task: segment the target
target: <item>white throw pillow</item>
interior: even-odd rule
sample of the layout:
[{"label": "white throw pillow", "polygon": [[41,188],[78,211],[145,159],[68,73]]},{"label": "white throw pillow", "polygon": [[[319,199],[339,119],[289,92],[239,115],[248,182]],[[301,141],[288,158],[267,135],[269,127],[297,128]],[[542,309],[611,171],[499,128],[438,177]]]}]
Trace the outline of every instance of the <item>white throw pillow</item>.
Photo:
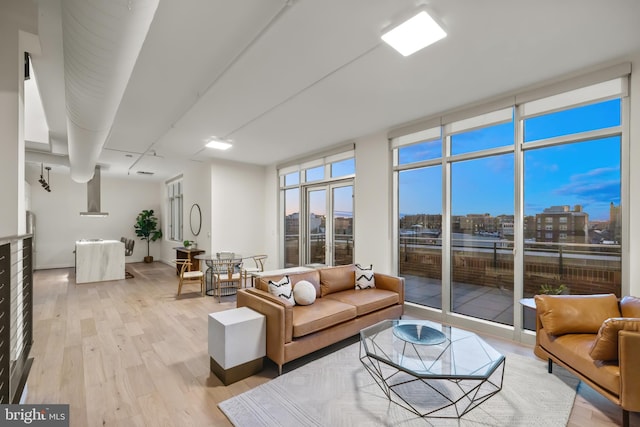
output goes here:
[{"label": "white throw pillow", "polygon": [[375,288],[374,272],[372,266],[367,267],[363,267],[359,264],[355,264],[355,274],[356,280],[355,289],[358,290],[362,289]]},{"label": "white throw pillow", "polygon": [[269,280],[268,286],[269,292],[273,295],[285,299],[295,306],[295,302],[291,285],[290,280],[288,274],[280,280],[276,282]]},{"label": "white throw pillow", "polygon": [[316,289],[313,284],[305,280],[300,280],[302,281],[297,282],[293,288],[294,297],[296,304],[301,305],[309,305],[313,304],[316,298]]}]

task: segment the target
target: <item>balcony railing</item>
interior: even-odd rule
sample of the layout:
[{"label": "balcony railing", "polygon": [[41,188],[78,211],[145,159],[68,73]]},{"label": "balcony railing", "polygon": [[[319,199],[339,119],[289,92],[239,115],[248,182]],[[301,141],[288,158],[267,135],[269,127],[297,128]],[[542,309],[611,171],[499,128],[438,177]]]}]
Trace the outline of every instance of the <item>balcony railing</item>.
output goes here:
[{"label": "balcony railing", "polygon": [[[353,262],[353,234],[341,234],[334,236],[334,265],[345,265]],[[314,233],[309,236],[310,241],[309,251],[309,263],[326,263],[325,257],[326,245],[325,233]],[[298,260],[298,255],[299,235],[288,234],[285,238],[285,260]],[[287,263],[288,267],[299,264]]]},{"label": "balcony railing", "polygon": [[[563,285],[573,294],[614,293],[619,296],[621,291],[621,245],[533,242],[524,242],[524,296],[531,296],[540,292],[544,288],[557,288]],[[452,251],[453,281],[486,286],[494,286],[513,290],[513,242],[504,240],[469,239],[452,239]],[[399,244],[399,273],[441,280],[442,250],[441,238],[425,236],[401,236]]]},{"label": "balcony railing", "polygon": [[32,345],[33,329],[33,291],[32,238],[30,234],[26,236],[0,238],[0,404],[18,403],[28,376],[32,360],[28,357]]}]

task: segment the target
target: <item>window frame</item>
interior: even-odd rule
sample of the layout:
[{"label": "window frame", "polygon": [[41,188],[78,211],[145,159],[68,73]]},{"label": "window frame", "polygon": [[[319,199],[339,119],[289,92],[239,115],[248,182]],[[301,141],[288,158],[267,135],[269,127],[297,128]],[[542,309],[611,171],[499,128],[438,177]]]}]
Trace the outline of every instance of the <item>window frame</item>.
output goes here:
[{"label": "window frame", "polygon": [[183,181],[182,177],[180,177],[166,182],[167,203],[168,219],[165,232],[166,237],[168,241],[182,242],[183,238],[184,216],[183,207],[184,196]]},{"label": "window frame", "polygon": [[[417,121],[405,126],[390,130],[388,134],[390,143],[393,190],[392,245],[393,262],[392,266],[398,274],[399,203],[398,196],[398,175],[400,171],[438,164],[443,165],[443,189],[442,230],[443,236],[449,235],[451,228],[450,205],[451,201],[450,166],[454,161],[498,154],[511,151],[515,153],[515,168],[514,175],[515,193],[514,237],[517,244],[513,249],[518,259],[514,259],[514,277],[519,280],[514,289],[514,326],[508,328],[518,339],[531,343],[531,336],[522,330],[522,308],[517,302],[522,297],[524,256],[524,239],[528,225],[536,225],[538,238],[545,234],[541,227],[540,218],[534,224],[528,224],[524,215],[524,174],[523,170],[524,154],[527,150],[605,138],[613,136],[620,138],[620,193],[622,236],[628,236],[629,212],[628,172],[629,168],[629,95],[628,91],[630,64],[620,64],[594,73],[509,96],[476,106]],[[531,102],[555,96],[564,100],[565,104],[553,110],[558,111],[615,98],[620,98],[621,121],[619,126],[597,129],[524,143],[523,126],[524,120],[530,116],[524,114],[523,106]],[[497,109],[513,107],[514,127],[514,147],[502,147],[452,156],[447,140],[450,136],[450,129],[446,126],[454,120],[463,120],[475,115],[480,116]],[[443,146],[443,158],[399,164],[398,150],[402,147],[426,141],[423,136],[426,132],[435,140],[435,129],[440,129]],[[438,320],[452,322],[459,325],[472,327],[502,334],[506,328],[497,328],[493,325],[485,325],[477,319],[470,320],[458,318],[455,313],[430,309],[424,306],[420,306]],[[451,308],[450,293],[453,285],[449,282],[451,255],[449,238],[444,238],[443,242],[442,283],[443,307]],[[627,294],[629,285],[628,256],[629,241],[623,238],[621,254],[622,282],[621,294]],[[567,97],[561,96],[568,92],[592,95],[567,102]],[[614,87],[615,94],[605,91],[592,91],[593,87]],[[537,112],[544,115],[552,110]]]},{"label": "window frame", "polygon": [[[327,152],[323,155],[319,154],[299,161],[295,161],[276,166],[278,175],[279,221],[279,229],[283,231],[279,236],[279,246],[281,266],[285,265],[286,249],[285,232],[286,228],[285,195],[286,191],[298,188],[298,211],[299,215],[298,232],[298,265],[305,256],[306,241],[304,239],[307,222],[305,212],[305,197],[306,191],[309,187],[349,182],[353,187],[355,200],[355,174],[356,164],[354,144],[348,144]],[[353,173],[332,177],[332,165],[353,158],[354,168]],[[314,170],[323,166],[324,175],[322,179],[307,180],[307,170]],[[287,183],[287,177],[292,177],[295,173],[298,178],[296,183]],[[354,212],[353,227],[355,227],[355,205]]]}]

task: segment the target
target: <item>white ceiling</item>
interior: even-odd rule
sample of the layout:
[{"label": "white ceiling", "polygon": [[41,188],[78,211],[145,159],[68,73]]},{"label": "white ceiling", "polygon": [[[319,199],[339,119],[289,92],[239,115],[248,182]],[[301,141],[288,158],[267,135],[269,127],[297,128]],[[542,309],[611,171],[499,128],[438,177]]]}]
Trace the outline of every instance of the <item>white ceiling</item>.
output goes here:
[{"label": "white ceiling", "polygon": [[[634,0],[482,0],[296,0],[161,0],[99,159],[105,174],[135,175],[138,170],[154,172],[153,178],[166,179],[189,167],[190,162],[218,158],[262,165],[271,164],[377,132],[399,124],[624,57],[640,51],[640,1]],[[43,55],[32,58],[52,139],[48,149],[63,164],[67,164],[64,74],[60,0],[39,0],[39,29]],[[381,30],[422,5],[426,5],[448,32],[448,37],[409,57],[403,57],[379,40]],[[206,139],[214,135],[234,140],[234,147],[224,152],[204,148]]]}]

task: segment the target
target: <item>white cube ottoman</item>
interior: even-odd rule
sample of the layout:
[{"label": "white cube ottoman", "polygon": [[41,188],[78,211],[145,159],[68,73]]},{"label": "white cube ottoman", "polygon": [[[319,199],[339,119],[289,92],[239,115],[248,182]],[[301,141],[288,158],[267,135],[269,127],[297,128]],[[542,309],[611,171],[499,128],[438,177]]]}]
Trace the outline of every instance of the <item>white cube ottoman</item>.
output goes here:
[{"label": "white cube ottoman", "polygon": [[263,364],[263,358],[266,354],[266,317],[247,307],[240,308],[209,314],[208,329],[208,350],[210,357],[210,370],[226,385],[250,376],[262,370]]}]

